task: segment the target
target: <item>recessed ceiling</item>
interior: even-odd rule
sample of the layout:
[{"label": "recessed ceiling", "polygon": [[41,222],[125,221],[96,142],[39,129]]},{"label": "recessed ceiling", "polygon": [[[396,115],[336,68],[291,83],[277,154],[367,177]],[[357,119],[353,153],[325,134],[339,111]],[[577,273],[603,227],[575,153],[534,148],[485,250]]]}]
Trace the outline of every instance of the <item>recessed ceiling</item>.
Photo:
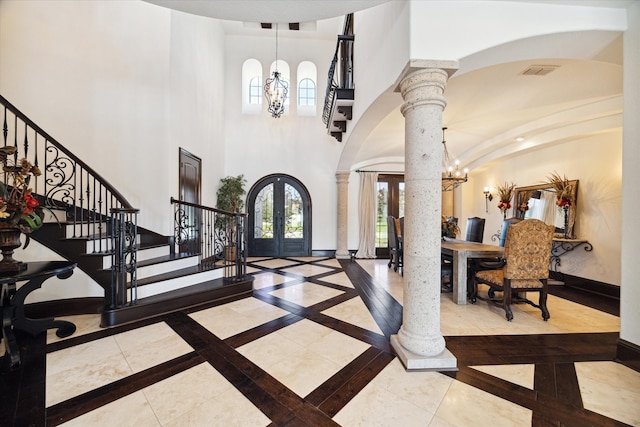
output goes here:
[{"label": "recessed ceiling", "polygon": [[203,16],[226,20],[261,23],[262,22],[280,23],[299,22],[306,22],[332,18],[345,15],[359,10],[366,9],[384,3],[390,0],[316,0],[312,1],[290,0],[218,0],[214,1],[192,0],[144,0],[150,3],[180,11]]}]

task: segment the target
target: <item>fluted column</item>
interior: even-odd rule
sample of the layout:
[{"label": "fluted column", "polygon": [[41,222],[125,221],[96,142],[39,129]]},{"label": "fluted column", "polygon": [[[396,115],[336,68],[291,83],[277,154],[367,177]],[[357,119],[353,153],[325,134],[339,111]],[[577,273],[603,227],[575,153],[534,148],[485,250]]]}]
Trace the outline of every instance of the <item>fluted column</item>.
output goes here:
[{"label": "fluted column", "polygon": [[350,172],[336,172],[337,192],[337,241],[336,258],[349,258],[350,256],[348,249],[348,187]]},{"label": "fluted column", "polygon": [[411,69],[403,77],[399,86],[404,102],[401,111],[405,118],[405,213],[403,259],[404,275],[403,323],[397,335],[392,337],[392,344],[407,369],[421,369],[447,370],[456,369],[456,359],[445,347],[445,342],[440,329],[440,303],[441,217],[442,189],[441,185],[442,161],[442,113],[447,103],[443,95],[450,72],[458,67],[456,62],[421,61],[432,66]]}]

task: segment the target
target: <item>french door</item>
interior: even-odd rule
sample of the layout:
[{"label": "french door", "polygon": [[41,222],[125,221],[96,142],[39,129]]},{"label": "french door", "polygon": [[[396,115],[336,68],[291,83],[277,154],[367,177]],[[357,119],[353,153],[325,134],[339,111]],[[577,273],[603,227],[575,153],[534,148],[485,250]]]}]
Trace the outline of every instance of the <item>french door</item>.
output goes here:
[{"label": "french door", "polygon": [[387,218],[390,215],[399,218],[404,216],[404,175],[379,174],[377,185],[377,199],[376,234],[376,256],[380,258],[386,258],[389,256],[388,243]]},{"label": "french door", "polygon": [[311,252],[311,220],[310,197],[305,187],[296,179],[290,176],[278,174],[265,177],[258,181],[250,190],[248,196],[248,250],[249,256],[271,256],[275,257],[298,256],[309,256]]}]

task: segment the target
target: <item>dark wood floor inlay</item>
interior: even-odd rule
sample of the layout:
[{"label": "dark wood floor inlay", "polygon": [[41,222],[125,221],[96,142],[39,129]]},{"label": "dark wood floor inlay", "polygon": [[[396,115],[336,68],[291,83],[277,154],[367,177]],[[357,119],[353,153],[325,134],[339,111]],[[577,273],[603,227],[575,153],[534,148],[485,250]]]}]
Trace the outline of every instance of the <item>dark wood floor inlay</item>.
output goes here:
[{"label": "dark wood floor inlay", "polygon": [[[389,344],[389,337],[398,331],[402,322],[402,306],[355,261],[339,260],[340,268],[321,264],[330,258],[314,261],[291,260],[287,267],[315,264],[332,269],[310,277],[287,272],[287,268],[266,268],[254,263],[248,263],[260,271],[255,274],[277,274],[288,278],[287,282],[253,291],[253,298],[280,308],[289,314],[222,340],[190,317],[189,313],[231,302],[239,298],[206,302],[201,305],[144,320],[75,337],[47,345],[45,333],[35,337],[17,332],[23,363],[18,371],[0,373],[0,426],[58,425],[202,363],[208,363],[270,419],[273,426],[338,426],[332,419],[343,408],[395,359]],[[442,373],[457,380],[531,410],[533,426],[621,426],[625,424],[584,408],[574,363],[586,361],[614,361],[619,335],[615,333],[482,336],[445,336],[448,349],[457,357],[459,371]],[[149,325],[165,321],[194,351],[52,406],[45,409],[46,354]],[[370,347],[304,397],[298,395],[236,349],[302,320],[311,321],[365,343]],[[271,292],[305,282],[341,291],[340,295],[307,307],[273,296]],[[360,297],[384,335],[363,328],[326,315],[324,310]],[[516,364],[535,365],[533,390],[473,368],[479,365],[511,365]],[[343,271],[355,288],[330,283],[331,275]],[[258,262],[273,260],[266,257]]]},{"label": "dark wood floor inlay", "polygon": [[388,337],[397,333],[402,323],[402,305],[397,301],[387,292],[375,283],[375,281],[358,263],[348,260],[341,259],[339,262],[352,283],[359,293],[363,301],[371,313],[382,332]]}]

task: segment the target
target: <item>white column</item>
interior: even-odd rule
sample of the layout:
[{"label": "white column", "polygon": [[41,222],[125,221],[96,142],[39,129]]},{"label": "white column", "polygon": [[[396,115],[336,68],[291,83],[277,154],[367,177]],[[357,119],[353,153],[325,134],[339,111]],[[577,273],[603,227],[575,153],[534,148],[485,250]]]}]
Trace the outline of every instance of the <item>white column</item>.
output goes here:
[{"label": "white column", "polygon": [[442,161],[442,113],[447,103],[443,95],[450,72],[458,68],[456,62],[421,61],[427,66],[410,69],[403,77],[399,86],[404,102],[401,111],[405,118],[405,171],[404,278],[403,323],[397,335],[391,338],[391,343],[407,370],[456,370],[456,359],[445,347],[445,342],[440,329],[440,282],[442,189],[441,185]]},{"label": "white column", "polygon": [[337,192],[337,241],[336,258],[351,258],[348,249],[348,187],[350,172],[336,172]]}]

